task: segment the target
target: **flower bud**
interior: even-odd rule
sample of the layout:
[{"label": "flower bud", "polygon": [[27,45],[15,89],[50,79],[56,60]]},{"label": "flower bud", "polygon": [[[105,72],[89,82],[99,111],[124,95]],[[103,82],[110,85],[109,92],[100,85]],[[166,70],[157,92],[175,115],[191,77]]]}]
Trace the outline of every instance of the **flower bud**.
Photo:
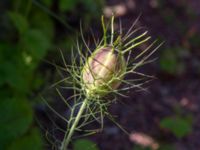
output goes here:
[{"label": "flower bud", "polygon": [[116,52],[116,50],[111,47],[101,47],[92,53],[92,54],[86,62],[85,66],[83,68],[82,73],[82,77],[84,85],[84,87],[86,90],[87,94],[92,95],[94,95],[103,96],[116,89],[120,84],[123,77],[123,75],[126,69],[125,60],[123,55]]}]

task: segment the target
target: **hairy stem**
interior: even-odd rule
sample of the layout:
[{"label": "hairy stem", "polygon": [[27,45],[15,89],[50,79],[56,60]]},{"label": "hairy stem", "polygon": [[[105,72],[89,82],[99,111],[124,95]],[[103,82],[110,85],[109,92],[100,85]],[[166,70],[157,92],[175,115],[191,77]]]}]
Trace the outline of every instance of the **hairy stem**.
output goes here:
[{"label": "hairy stem", "polygon": [[76,117],[75,120],[72,125],[69,131],[69,134],[66,134],[64,138],[62,143],[61,148],[60,150],[67,150],[68,148],[68,146],[72,137],[73,134],[77,126],[84,111],[86,107],[88,100],[88,98],[85,98]]}]

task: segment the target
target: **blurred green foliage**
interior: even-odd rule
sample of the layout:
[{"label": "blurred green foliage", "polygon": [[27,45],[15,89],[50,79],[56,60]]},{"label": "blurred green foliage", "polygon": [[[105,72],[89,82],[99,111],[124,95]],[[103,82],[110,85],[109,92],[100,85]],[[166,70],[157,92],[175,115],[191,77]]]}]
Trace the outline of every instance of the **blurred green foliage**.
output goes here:
[{"label": "blurred green foliage", "polygon": [[76,140],[73,144],[73,149],[76,150],[84,150],[82,149],[87,150],[99,150],[99,149],[96,144],[96,143],[93,142],[87,139],[80,139]]},{"label": "blurred green foliage", "polygon": [[[162,18],[163,23],[166,24],[165,29],[167,31],[169,31],[169,33],[165,33],[165,39],[168,38],[167,40],[167,44],[165,45],[169,45],[162,51],[160,58],[160,69],[164,72],[162,73],[167,73],[164,75],[171,75],[175,77],[179,77],[188,73],[192,73],[199,74],[199,69],[198,69],[200,65],[198,61],[197,62],[195,58],[198,52],[199,48],[200,37],[199,34],[199,26],[196,22],[198,19],[198,14],[194,6],[195,2],[191,2],[186,0],[176,1],[170,1],[156,0],[158,6],[157,8],[161,18]],[[187,59],[184,59],[184,54],[188,55]]]},{"label": "blurred green foliage", "polygon": [[180,75],[184,73],[185,69],[185,65],[182,57],[184,57],[182,56],[186,54],[182,54],[187,52],[188,51],[183,48],[179,47],[171,47],[173,48],[168,48],[163,50],[160,57],[160,69],[165,72],[172,75]]},{"label": "blurred green foliage", "polygon": [[160,124],[161,128],[164,128],[168,130],[172,133],[178,138],[181,138],[187,135],[192,132],[192,120],[191,116],[187,116],[185,117],[177,115],[178,116],[172,117],[166,117],[161,120]]},{"label": "blurred green foliage", "polygon": [[6,146],[9,141],[12,141],[26,133],[32,123],[33,117],[33,113],[29,104],[24,98],[16,98],[14,97],[9,99],[9,98],[1,96],[2,100],[1,98],[0,105],[1,106],[0,113],[1,120],[0,127],[0,140],[1,142],[0,149],[5,149],[4,146]]},{"label": "blurred green foliage", "polygon": [[[62,23],[71,27],[69,20],[58,16],[67,16],[71,15],[78,20],[81,18],[87,20],[88,22],[99,15],[102,2],[89,0],[84,1],[78,0],[61,0],[57,1],[49,0],[12,0],[10,1],[2,0],[0,6],[0,21],[1,19],[0,28],[1,28],[0,35],[0,109],[0,149],[7,150],[20,150],[24,149],[29,150],[41,150],[43,147],[41,135],[34,123],[34,111],[32,105],[37,98],[37,94],[33,91],[38,91],[44,83],[45,73],[40,71],[39,67],[42,59],[43,59],[49,54],[53,54],[54,48],[58,46],[57,44],[64,43],[69,46],[72,42],[61,38],[65,36],[68,37],[72,35],[77,29],[76,28],[68,29],[64,33],[57,31],[57,24]],[[80,16],[76,16],[76,10],[80,6],[88,11],[79,12]],[[70,34],[64,36],[64,34],[70,30]],[[56,37],[58,33],[61,37]],[[55,12],[51,11],[55,9]]]},{"label": "blurred green foliage", "polygon": [[188,38],[188,42],[191,46],[195,47],[199,47],[200,39],[200,35],[198,33],[194,33],[191,37]]},{"label": "blurred green foliage", "polygon": [[182,138],[188,135],[192,132],[193,124],[193,115],[190,113],[185,114],[183,107],[182,108],[179,104],[175,104],[174,107],[174,115],[168,116],[165,117],[160,120],[160,127],[165,130],[174,135],[178,138]]},{"label": "blurred green foliage", "polygon": [[175,146],[172,144],[160,144],[159,149],[157,150],[175,150]]},{"label": "blurred green foliage", "polygon": [[148,147],[141,146],[139,145],[135,145],[133,149],[134,150],[152,150],[152,148]]}]

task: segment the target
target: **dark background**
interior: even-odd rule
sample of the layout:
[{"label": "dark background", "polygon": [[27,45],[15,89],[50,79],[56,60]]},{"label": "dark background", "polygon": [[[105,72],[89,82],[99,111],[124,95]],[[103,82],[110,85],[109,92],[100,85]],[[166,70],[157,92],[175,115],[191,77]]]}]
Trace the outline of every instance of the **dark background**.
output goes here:
[{"label": "dark background", "polygon": [[[96,150],[94,146],[88,148],[88,142],[96,143],[97,147],[104,150],[135,150],[148,149],[171,150],[196,150],[200,149],[200,79],[200,9],[200,1],[196,0],[170,0],[166,1],[162,0],[110,0],[106,1],[96,0],[60,0],[56,1],[50,0],[1,0],[0,5],[0,107],[0,149],[9,150],[25,150],[56,149],[60,139],[62,141],[63,133],[56,131],[54,123],[57,123],[59,127],[64,128],[64,124],[48,107],[41,99],[41,95],[45,95],[45,99],[54,105],[55,110],[66,116],[66,108],[64,108],[57,102],[58,98],[52,94],[48,88],[60,78],[58,72],[51,64],[54,63],[63,65],[59,50],[62,50],[67,63],[71,64],[70,53],[71,47],[76,43],[76,39],[80,39],[80,22],[81,20],[86,41],[90,41],[91,48],[95,46],[92,42],[90,29],[93,30],[95,36],[101,38],[102,32],[100,18],[103,13],[108,20],[115,11],[116,22],[120,19],[125,30],[128,30],[136,18],[141,14],[141,16],[135,27],[143,26],[148,29],[149,33],[153,39],[158,39],[165,42],[153,56],[158,59],[152,63],[145,66],[138,71],[147,74],[153,75],[157,78],[144,86],[148,92],[134,90],[130,92],[129,98],[119,98],[119,103],[113,105],[109,108],[110,114],[115,115],[118,123],[131,134],[127,135],[121,130],[109,119],[105,119],[104,126],[104,130],[100,133],[83,138],[90,141],[82,141],[83,146],[75,140],[72,144],[75,150],[78,150],[78,148]],[[66,97],[71,96],[72,92],[69,90],[64,91]],[[96,123],[90,126],[96,126]],[[52,136],[45,133],[51,133]]]}]

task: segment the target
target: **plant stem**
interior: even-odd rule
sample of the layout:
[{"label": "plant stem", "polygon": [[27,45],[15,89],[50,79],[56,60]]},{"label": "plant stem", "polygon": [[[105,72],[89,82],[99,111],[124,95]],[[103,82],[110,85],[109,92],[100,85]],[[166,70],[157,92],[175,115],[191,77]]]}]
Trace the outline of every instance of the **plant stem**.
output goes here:
[{"label": "plant stem", "polygon": [[25,16],[27,19],[29,12],[30,14],[30,12],[32,5],[32,0],[28,0],[27,4],[28,2],[27,7],[27,8],[25,12]]},{"label": "plant stem", "polygon": [[88,103],[88,98],[85,98],[82,104],[76,117],[75,120],[72,125],[69,131],[69,134],[65,134],[65,136],[62,143],[61,148],[60,150],[67,150],[68,148],[69,143],[76,128],[85,109],[86,107],[87,101]]}]

